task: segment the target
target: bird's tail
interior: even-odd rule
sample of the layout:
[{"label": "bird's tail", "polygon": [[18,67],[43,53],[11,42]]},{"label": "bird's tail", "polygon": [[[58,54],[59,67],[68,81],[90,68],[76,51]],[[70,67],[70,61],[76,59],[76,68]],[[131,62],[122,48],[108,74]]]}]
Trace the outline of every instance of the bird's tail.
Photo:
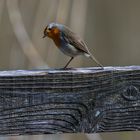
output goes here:
[{"label": "bird's tail", "polygon": [[93,56],[89,51],[88,53],[88,57],[89,57],[98,65],[103,69],[104,69],[103,65]]}]

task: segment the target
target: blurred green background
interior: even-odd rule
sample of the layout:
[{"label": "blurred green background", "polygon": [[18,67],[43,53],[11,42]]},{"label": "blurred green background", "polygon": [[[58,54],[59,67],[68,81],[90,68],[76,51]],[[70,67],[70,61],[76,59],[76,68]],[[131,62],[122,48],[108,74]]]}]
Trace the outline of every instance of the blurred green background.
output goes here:
[{"label": "blurred green background", "polygon": [[[51,22],[56,22],[64,24],[68,26],[75,32],[79,34],[85,41],[87,45],[90,50],[99,61],[105,66],[115,66],[136,65],[140,65],[140,0],[0,0],[0,70],[17,69],[25,69],[46,68],[50,67],[55,68],[59,68],[64,66],[69,59],[69,58],[60,52],[55,46],[52,40],[46,38],[44,39],[42,38],[44,29],[47,24]],[[74,135],[59,135],[37,136],[5,137],[1,137],[0,139],[24,139],[55,140],[65,139],[68,140],[93,140],[106,140],[111,139],[118,140],[118,139],[122,140],[127,139],[127,140],[138,139],[140,134],[135,132],[121,133],[108,133],[92,135],[86,135],[82,134]],[[96,66],[94,62],[89,59],[82,56],[78,56],[71,64],[70,67],[81,67]]]}]

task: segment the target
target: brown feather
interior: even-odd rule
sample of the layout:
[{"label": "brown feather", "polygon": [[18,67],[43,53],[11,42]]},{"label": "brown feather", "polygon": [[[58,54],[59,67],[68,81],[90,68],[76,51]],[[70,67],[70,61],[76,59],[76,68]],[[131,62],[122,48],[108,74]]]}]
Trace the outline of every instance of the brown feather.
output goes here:
[{"label": "brown feather", "polygon": [[88,54],[90,54],[88,49],[86,45],[82,39],[76,34],[70,30],[70,29],[65,26],[63,30],[63,35],[65,36],[63,36],[66,41],[70,44],[77,48],[79,50]]},{"label": "brown feather", "polygon": [[94,61],[101,67],[103,68],[103,65],[99,63],[97,59],[91,54],[83,40],[76,34],[69,29],[69,28],[65,26],[63,32],[65,40],[75,47],[79,50],[85,53],[89,54],[90,58]]}]

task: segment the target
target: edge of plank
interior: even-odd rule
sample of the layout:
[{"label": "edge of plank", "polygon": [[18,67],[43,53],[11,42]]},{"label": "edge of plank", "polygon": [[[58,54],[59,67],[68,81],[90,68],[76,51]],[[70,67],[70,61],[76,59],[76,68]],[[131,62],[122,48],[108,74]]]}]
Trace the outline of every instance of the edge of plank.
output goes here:
[{"label": "edge of plank", "polygon": [[63,70],[65,69],[41,69],[25,70],[12,70],[0,71],[0,77],[13,76],[34,76],[32,75],[37,76],[50,74],[59,73],[97,73],[111,71],[127,71],[136,70],[140,70],[140,66],[133,65],[131,66],[110,66],[104,67],[104,69],[99,68],[101,67],[93,67],[77,68],[70,68]]}]

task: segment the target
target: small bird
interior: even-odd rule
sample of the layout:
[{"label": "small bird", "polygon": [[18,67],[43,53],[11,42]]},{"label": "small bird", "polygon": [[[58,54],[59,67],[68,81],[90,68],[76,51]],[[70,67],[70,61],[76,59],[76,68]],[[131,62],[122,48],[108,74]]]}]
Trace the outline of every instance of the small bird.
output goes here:
[{"label": "small bird", "polygon": [[44,30],[44,34],[43,38],[48,37],[52,39],[57,47],[66,55],[71,57],[70,59],[65,66],[64,69],[67,68],[67,67],[74,58],[75,57],[79,55],[83,55],[90,58],[94,61],[103,69],[103,65],[99,63],[96,59],[90,52],[83,40],[76,34],[69,29],[69,28],[64,25],[56,23],[52,23],[48,24]]}]

